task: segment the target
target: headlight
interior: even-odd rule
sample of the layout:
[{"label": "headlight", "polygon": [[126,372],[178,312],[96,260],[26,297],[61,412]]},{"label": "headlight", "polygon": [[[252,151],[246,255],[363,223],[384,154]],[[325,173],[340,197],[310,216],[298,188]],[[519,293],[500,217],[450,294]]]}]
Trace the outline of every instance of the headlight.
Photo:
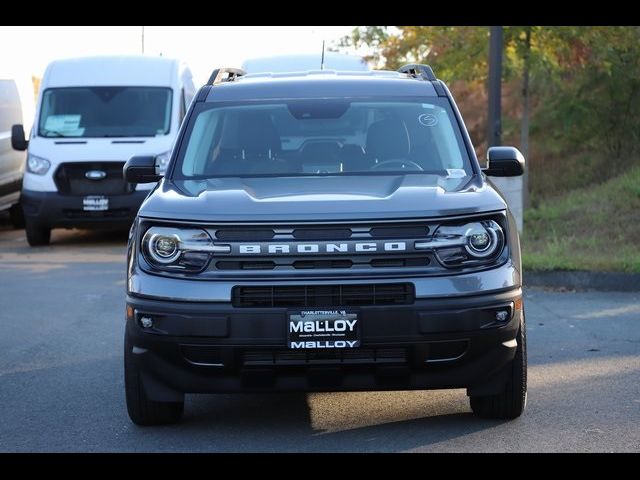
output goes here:
[{"label": "headlight", "polygon": [[195,272],[203,271],[215,253],[230,253],[230,245],[215,245],[206,231],[202,229],[183,229],[164,227],[151,227],[145,233],[142,240],[142,252],[145,259],[151,266],[164,270]]},{"label": "headlight", "polygon": [[31,173],[39,175],[43,175],[47,173],[51,166],[50,162],[46,159],[30,154],[28,154],[27,163],[27,171]]},{"label": "headlight", "polygon": [[433,250],[440,263],[447,267],[469,266],[485,264],[495,261],[502,251],[505,244],[504,232],[497,222],[490,220],[486,220],[457,225],[442,225],[438,227],[430,241],[424,242],[416,242],[415,248]]},{"label": "headlight", "polygon": [[148,252],[154,261],[160,264],[170,264],[174,262],[180,254],[179,246],[180,238],[177,234],[169,233],[154,233],[148,236]]},{"label": "headlight", "polygon": [[164,176],[167,170],[171,155],[171,150],[163,153],[156,156],[156,173]]},{"label": "headlight", "polygon": [[469,225],[466,234],[467,241],[465,248],[470,255],[475,258],[485,258],[489,257],[496,252],[497,248],[501,245],[502,237],[502,229],[494,222],[492,221],[485,224],[478,223]]}]

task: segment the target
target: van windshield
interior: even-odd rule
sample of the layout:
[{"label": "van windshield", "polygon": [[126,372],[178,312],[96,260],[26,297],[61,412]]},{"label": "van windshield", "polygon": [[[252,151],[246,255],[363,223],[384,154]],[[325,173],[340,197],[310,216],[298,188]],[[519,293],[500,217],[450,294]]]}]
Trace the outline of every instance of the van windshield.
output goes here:
[{"label": "van windshield", "polygon": [[169,133],[170,127],[172,93],[170,88],[154,87],[80,87],[47,89],[43,95],[38,134],[44,137],[131,137],[165,135]]},{"label": "van windshield", "polygon": [[456,119],[446,99],[434,98],[415,100],[400,100],[396,97],[390,100],[322,99],[306,99],[266,101],[240,104],[197,105],[173,175],[177,179],[241,176],[272,176],[413,173],[427,173],[457,177],[471,175],[473,171]]}]

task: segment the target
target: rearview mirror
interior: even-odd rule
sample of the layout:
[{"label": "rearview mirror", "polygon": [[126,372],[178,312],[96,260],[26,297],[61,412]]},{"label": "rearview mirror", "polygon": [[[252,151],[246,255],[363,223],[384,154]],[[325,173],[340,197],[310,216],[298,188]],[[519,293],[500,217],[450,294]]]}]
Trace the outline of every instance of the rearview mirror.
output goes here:
[{"label": "rearview mirror", "polygon": [[126,181],[130,183],[142,183],[157,182],[163,177],[156,172],[156,156],[134,156],[126,162],[123,168],[123,174]]},{"label": "rearview mirror", "polygon": [[500,146],[498,147],[490,147],[487,152],[487,168],[482,170],[486,175],[500,177],[519,176],[524,173],[525,160],[522,154],[517,148],[508,146]]},{"label": "rearview mirror", "polygon": [[28,142],[25,137],[24,129],[22,124],[16,124],[11,126],[11,144],[13,149],[20,151],[25,151],[28,146]]}]

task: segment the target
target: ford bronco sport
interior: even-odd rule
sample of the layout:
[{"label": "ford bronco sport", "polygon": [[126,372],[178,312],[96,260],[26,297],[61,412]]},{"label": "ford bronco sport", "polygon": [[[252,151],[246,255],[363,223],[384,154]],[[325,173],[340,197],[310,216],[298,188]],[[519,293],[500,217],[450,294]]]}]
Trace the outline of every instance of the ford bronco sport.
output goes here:
[{"label": "ford bronco sport", "polygon": [[326,71],[248,75],[237,69],[217,69],[191,104],[172,153],[166,175],[161,180],[154,157],[132,157],[123,169],[129,183],[160,181],[141,206],[129,236],[124,364],[127,407],[133,423],[144,425],[178,422],[183,412],[185,393],[240,392],[398,390],[466,388],[472,411],[481,416],[508,419],[520,416],[526,404],[526,337],[521,285],[521,260],[516,225],[506,203],[486,177],[522,175],[525,158],[513,147],[489,147],[487,166],[482,169],[450,91],[427,65],[407,65],[398,71],[344,72]]}]

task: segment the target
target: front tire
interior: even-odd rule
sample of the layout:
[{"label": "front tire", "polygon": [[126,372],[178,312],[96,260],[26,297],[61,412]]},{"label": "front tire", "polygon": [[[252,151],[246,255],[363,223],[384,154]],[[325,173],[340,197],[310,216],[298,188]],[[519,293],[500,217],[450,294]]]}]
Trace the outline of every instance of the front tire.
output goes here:
[{"label": "front tire", "polygon": [[142,426],[159,425],[175,423],[181,419],[184,408],[184,402],[159,402],[150,400],[147,396],[145,392],[139,369],[134,360],[132,350],[132,345],[125,333],[125,346],[124,359],[126,403],[129,416],[133,423]]},{"label": "front tire", "polygon": [[51,229],[47,227],[43,227],[32,220],[27,219],[25,223],[25,227],[27,240],[30,246],[42,246],[50,244]]},{"label": "front tire", "polygon": [[473,413],[483,418],[506,419],[514,419],[520,416],[523,412],[526,406],[527,392],[527,362],[526,339],[526,329],[523,311],[521,324],[516,337],[517,344],[518,344],[515,355],[509,367],[509,377],[504,389],[500,394],[485,396],[470,396],[470,403]]}]

